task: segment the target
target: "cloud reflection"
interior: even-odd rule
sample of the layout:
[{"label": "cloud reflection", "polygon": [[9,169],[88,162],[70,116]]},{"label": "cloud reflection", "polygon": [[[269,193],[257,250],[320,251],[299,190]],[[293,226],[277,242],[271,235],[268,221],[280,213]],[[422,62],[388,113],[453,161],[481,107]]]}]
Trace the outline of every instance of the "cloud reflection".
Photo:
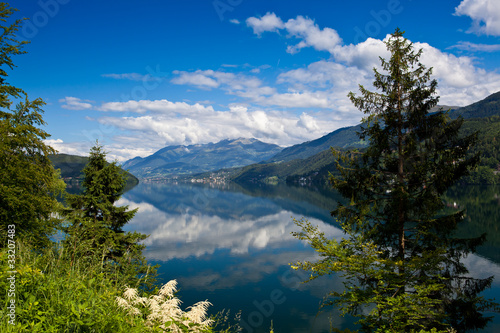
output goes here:
[{"label": "cloud reflection", "polygon": [[[291,217],[293,213],[284,209],[277,213],[261,216],[253,216],[249,215],[237,218],[203,214],[199,212],[193,213],[188,209],[183,213],[176,214],[164,212],[145,202],[136,203],[123,198],[117,204],[122,205],[127,205],[131,208],[140,208],[133,220],[129,224],[128,228],[151,235],[145,242],[147,246],[146,255],[148,259],[163,261],[193,257],[199,257],[212,254],[217,250],[228,250],[233,255],[243,255],[252,250],[265,250],[302,247],[301,243],[291,236],[291,232],[298,230]],[[310,218],[311,223],[319,226],[330,237],[342,237],[342,231],[317,219]]]}]

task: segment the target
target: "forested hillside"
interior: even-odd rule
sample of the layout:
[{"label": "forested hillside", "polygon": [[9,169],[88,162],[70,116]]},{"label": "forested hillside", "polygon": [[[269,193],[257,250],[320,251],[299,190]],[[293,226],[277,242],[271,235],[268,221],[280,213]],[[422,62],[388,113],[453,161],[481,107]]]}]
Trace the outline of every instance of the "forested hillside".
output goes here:
[{"label": "forested hillside", "polygon": [[[50,155],[50,159],[54,165],[55,169],[60,169],[61,177],[67,181],[75,179],[83,179],[83,170],[85,166],[88,162],[90,158],[80,156],[65,154],[57,154],[55,155]],[[135,176],[130,173],[126,171],[126,175],[127,183],[125,189],[125,191],[137,185],[140,181]]]}]

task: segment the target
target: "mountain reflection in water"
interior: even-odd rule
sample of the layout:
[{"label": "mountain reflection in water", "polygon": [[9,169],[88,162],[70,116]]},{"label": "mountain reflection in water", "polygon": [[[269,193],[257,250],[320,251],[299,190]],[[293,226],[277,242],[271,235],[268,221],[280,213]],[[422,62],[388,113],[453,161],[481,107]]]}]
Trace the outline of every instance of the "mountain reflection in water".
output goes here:
[{"label": "mountain reflection in water", "polygon": [[[265,186],[243,187],[234,184],[226,185],[216,188],[187,184],[176,185],[168,183],[142,183],[122,196],[118,204],[140,209],[126,229],[148,234],[145,253],[149,262],[160,265],[160,282],[166,282],[171,279],[177,279],[181,288],[180,296],[185,305],[206,299],[213,303],[212,312],[231,309],[233,315],[240,310],[244,332],[268,332],[272,320],[276,332],[329,332],[330,320],[336,328],[352,328],[353,319],[339,317],[337,312],[330,308],[318,315],[318,307],[324,295],[329,291],[342,288],[342,279],[333,275],[305,284],[299,283],[307,278],[306,273],[290,270],[289,263],[318,258],[308,244],[297,240],[290,233],[298,230],[292,219],[305,217],[314,225],[318,225],[327,237],[341,238],[344,234],[329,214],[341,197],[336,193],[327,189],[313,189],[285,186]],[[467,225],[458,232],[473,235],[488,232],[488,244],[478,249],[478,254],[464,259],[475,277],[500,276],[499,253],[500,244],[498,187],[467,187],[450,190],[445,198],[450,209],[467,208]],[[492,289],[487,291],[486,296],[499,299],[500,281],[495,279]],[[498,315],[485,332],[500,332]]]}]

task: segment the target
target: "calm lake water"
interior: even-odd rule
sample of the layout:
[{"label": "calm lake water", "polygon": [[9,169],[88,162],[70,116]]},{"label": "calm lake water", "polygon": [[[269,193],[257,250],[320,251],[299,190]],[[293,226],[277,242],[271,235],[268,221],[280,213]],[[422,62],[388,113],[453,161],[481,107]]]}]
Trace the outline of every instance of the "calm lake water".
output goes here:
[{"label": "calm lake water", "polygon": [[[272,321],[275,332],[329,332],[331,321],[336,328],[354,328],[352,318],[339,317],[337,312],[330,308],[318,313],[318,308],[323,296],[330,290],[342,288],[340,278],[333,276],[321,278],[311,283],[301,284],[307,277],[305,273],[291,270],[289,263],[316,259],[315,253],[308,245],[292,237],[291,232],[299,230],[292,220],[305,218],[325,232],[327,236],[341,238],[343,234],[329,214],[340,197],[330,190],[283,186],[243,187],[233,184],[216,187],[186,184],[154,183],[142,183],[122,196],[118,204],[140,209],[126,229],[148,234],[145,255],[150,263],[159,264],[160,282],[166,282],[174,278],[178,281],[184,308],[207,298],[212,304],[211,313],[230,310],[230,324],[237,312],[241,311],[241,325],[244,332],[268,332]],[[445,199],[449,210],[467,208],[467,224],[459,232],[468,235],[477,235],[488,232],[488,244],[480,248],[477,255],[469,256],[465,260],[474,277],[498,276],[492,287],[484,296],[500,299],[500,187],[474,187],[457,188],[448,192]],[[484,332],[500,332],[500,319],[498,315]]]}]

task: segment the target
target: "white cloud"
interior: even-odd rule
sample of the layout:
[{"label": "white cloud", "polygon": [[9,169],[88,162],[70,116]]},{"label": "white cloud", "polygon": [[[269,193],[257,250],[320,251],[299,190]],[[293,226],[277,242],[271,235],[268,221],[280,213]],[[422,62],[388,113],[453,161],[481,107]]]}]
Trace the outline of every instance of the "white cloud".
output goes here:
[{"label": "white cloud", "polygon": [[[356,122],[352,120],[339,120],[331,114],[310,113],[296,115],[294,111],[278,111],[258,109],[250,110],[242,105],[232,105],[227,111],[215,111],[212,107],[196,110],[196,105],[187,105],[183,108],[177,108],[175,113],[167,111],[169,107],[176,103],[163,103],[165,110],[161,110],[159,102],[155,111],[145,115],[121,117],[102,117],[97,120],[101,124],[114,127],[122,131],[128,132],[129,140],[122,142],[122,146],[131,148],[144,146],[145,141],[150,149],[158,149],[168,145],[190,144],[214,142],[229,138],[234,139],[240,137],[253,137],[263,141],[283,145],[289,145],[318,138],[331,131],[346,124],[346,121]],[[117,103],[112,106],[119,110],[124,110],[137,103],[124,102],[122,107]],[[145,100],[140,103],[146,105]],[[155,104],[154,100],[149,104]]]},{"label": "white cloud", "polygon": [[74,110],[85,110],[90,109],[93,107],[91,103],[88,102],[91,102],[87,100],[83,100],[75,97],[66,97],[64,98],[59,100],[60,103],[64,103],[64,104],[60,106],[65,109]]},{"label": "white cloud", "polygon": [[312,88],[346,89],[351,89],[359,84],[365,84],[370,82],[373,78],[373,71],[365,71],[356,67],[351,67],[331,61],[322,60],[310,64],[306,67],[288,71],[283,73],[278,76],[277,82],[282,84],[284,83],[289,84],[299,89],[307,87]]},{"label": "white cloud", "polygon": [[178,77],[174,78],[171,82],[175,84],[188,84],[197,86],[201,88],[217,88],[220,84],[212,78],[208,77],[208,75],[202,71],[197,71],[194,73],[185,72],[181,71],[175,71],[172,73],[179,75]]},{"label": "white cloud", "polygon": [[294,54],[306,47],[312,47],[319,51],[327,51],[331,53],[336,46],[342,43],[342,40],[335,29],[328,28],[320,29],[318,25],[312,20],[302,16],[298,16],[294,19],[290,19],[285,23],[274,13],[268,13],[261,18],[251,17],[246,20],[248,26],[252,28],[254,33],[260,36],[264,32],[277,32],[282,29],[285,29],[289,35],[287,36],[297,38],[302,40],[297,44],[292,46],[288,46],[287,52]]},{"label": "white cloud", "polygon": [[311,131],[314,131],[319,129],[319,127],[315,119],[306,113],[303,113],[300,117],[300,119],[298,123],[298,125],[303,127]]},{"label": "white cloud", "polygon": [[332,55],[334,56],[335,60],[349,66],[353,66],[366,71],[373,72],[374,67],[380,68],[380,61],[379,56],[388,59],[390,55],[383,41],[378,39],[368,38],[367,40],[356,45],[352,44],[344,46],[339,46],[333,49]]},{"label": "white cloud", "polygon": [[230,20],[229,21],[229,22],[237,25],[240,24],[240,21],[236,19],[232,19]]},{"label": "white cloud", "polygon": [[183,85],[185,84],[195,86],[202,89],[207,88],[221,88],[229,94],[236,95],[242,97],[253,99],[263,95],[270,95],[275,93],[275,89],[267,86],[263,86],[262,81],[256,77],[242,74],[236,74],[227,72],[210,70],[198,70],[194,72],[176,71],[173,73],[179,76],[174,78],[170,81],[175,84]]},{"label": "white cloud", "polygon": [[297,18],[288,20],[285,24],[285,28],[290,35],[297,38],[302,39],[302,41],[295,45],[287,47],[287,52],[294,53],[305,47],[312,47],[319,51],[327,51],[332,53],[335,47],[341,44],[342,40],[338,34],[334,29],[328,28],[320,29],[317,24],[315,24],[313,20],[298,15]]},{"label": "white cloud", "polygon": [[[106,159],[110,162],[114,161],[123,162],[137,156],[147,156],[152,154],[155,152],[150,148],[141,146],[135,147],[130,145],[130,138],[125,138],[115,137],[113,141],[108,144],[104,143],[109,140],[99,141],[100,144],[104,144],[104,149],[106,153]],[[95,143],[88,140],[87,141],[65,142],[61,139],[48,139],[43,141],[44,143],[54,148],[58,153],[75,155],[78,156],[88,156],[90,149]],[[135,140],[133,140],[136,144]]]},{"label": "white cloud", "polygon": [[277,17],[275,13],[268,13],[261,18],[251,17],[246,20],[247,26],[251,27],[255,34],[259,35],[265,32],[275,32],[279,30],[284,28],[284,24],[282,20]]},{"label": "white cloud", "polygon": [[293,92],[287,93],[275,94],[266,98],[262,98],[258,100],[261,104],[274,106],[278,106],[292,108],[329,108],[334,106],[329,102],[328,96],[323,92],[307,92]]},{"label": "white cloud", "polygon": [[473,24],[469,30],[469,32],[496,36],[500,36],[500,1],[496,0],[463,0],[455,10],[455,15],[460,15],[468,16],[473,20]]},{"label": "white cloud", "polygon": [[54,148],[59,153],[75,155],[80,156],[87,156],[89,152],[92,145],[90,142],[77,142],[67,143],[60,139],[48,139],[43,141],[44,143]]},{"label": "white cloud", "polygon": [[467,51],[476,52],[493,52],[500,51],[500,44],[477,44],[465,41],[460,41],[459,43],[455,45],[448,48],[449,49],[457,49]]},{"label": "white cloud", "polygon": [[104,111],[126,112],[143,113],[148,111],[157,113],[168,114],[174,114],[179,113],[193,115],[207,111],[212,113],[213,109],[212,106],[204,106],[198,103],[193,105],[183,102],[172,102],[164,99],[162,100],[144,100],[136,101],[132,100],[125,102],[111,102],[105,103],[100,106],[99,110]]},{"label": "white cloud", "polygon": [[[288,20],[282,28],[287,30],[291,36],[302,39],[296,46],[288,46],[287,52],[296,52],[305,47],[310,46],[318,50],[326,50],[332,55],[331,59],[311,64],[307,67],[283,73],[278,78],[277,82],[290,84],[301,93],[274,94],[269,97],[255,100],[269,105],[290,106],[293,101],[300,101],[302,96],[322,96],[322,102],[317,98],[310,98],[310,107],[335,106],[339,111],[339,105],[336,96],[341,98],[342,111],[352,110],[345,101],[345,94],[339,94],[338,87],[321,91],[317,90],[327,88],[328,83],[343,87],[342,92],[357,91],[357,85],[366,83],[368,78],[373,82],[373,67],[380,69],[380,57],[388,59],[390,55],[384,43],[391,35],[386,36],[384,40],[369,38],[365,41],[358,44],[343,45],[335,30],[329,28],[319,29],[313,20],[298,15],[297,18]],[[488,72],[475,64],[474,59],[466,56],[458,56],[444,52],[425,43],[414,43],[415,49],[423,49],[421,61],[428,68],[433,67],[433,77],[437,79],[439,83],[440,102],[452,105],[466,105],[477,101],[493,93],[497,92],[500,85],[500,74],[494,71]],[[457,13],[467,12],[482,13],[496,9],[500,2],[465,0],[457,9]],[[499,9],[489,14],[486,25],[491,33],[496,24],[500,24],[500,6]],[[463,47],[478,50],[493,50],[498,47],[463,43]],[[308,106],[298,102],[298,106]],[[332,76],[333,71],[336,75]]]},{"label": "white cloud", "polygon": [[[311,91],[303,86],[296,86],[286,92],[278,92],[276,88],[268,86],[264,86],[261,80],[254,76],[209,70],[198,70],[194,72],[185,72],[175,71],[179,76],[171,81],[178,84],[192,84],[201,88],[199,83],[208,80],[213,80],[215,86],[225,91],[226,93],[244,98],[252,102],[263,106],[295,108],[336,108],[336,106],[329,98],[327,93],[320,91]],[[289,83],[283,78],[288,74],[284,73],[278,79],[277,83]],[[307,82],[312,85],[311,81]],[[344,97],[348,94],[345,92]],[[338,79],[342,79],[341,75]]]}]

